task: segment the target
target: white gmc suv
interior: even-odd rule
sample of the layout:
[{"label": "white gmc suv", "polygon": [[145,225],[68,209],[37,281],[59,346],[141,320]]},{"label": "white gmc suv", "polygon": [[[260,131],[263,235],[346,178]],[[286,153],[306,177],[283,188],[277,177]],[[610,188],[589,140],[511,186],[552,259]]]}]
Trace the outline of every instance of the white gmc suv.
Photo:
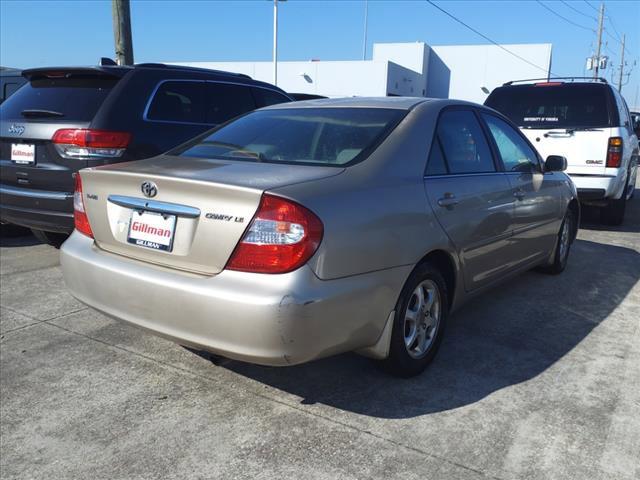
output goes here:
[{"label": "white gmc suv", "polygon": [[601,220],[607,224],[618,225],[623,222],[626,203],[634,194],[639,158],[639,145],[634,123],[623,97],[603,79],[590,80],[566,79],[552,79],[535,83],[531,81],[509,82],[495,89],[484,103],[509,117],[519,127],[544,158],[550,155],[563,155],[568,161],[567,172],[575,184],[582,203],[601,207]]}]

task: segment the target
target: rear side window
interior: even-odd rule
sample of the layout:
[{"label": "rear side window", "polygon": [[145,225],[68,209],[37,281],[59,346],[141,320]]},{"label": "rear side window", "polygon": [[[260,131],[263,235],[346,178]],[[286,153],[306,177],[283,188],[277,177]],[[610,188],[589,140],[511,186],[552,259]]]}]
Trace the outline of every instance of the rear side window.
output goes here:
[{"label": "rear side window", "polygon": [[324,165],[345,165],[365,158],[407,113],[402,110],[374,108],[289,108],[260,110],[250,113],[222,127],[188,147],[172,154],[195,157],[218,159],[229,159],[273,163]]},{"label": "rear side window", "polygon": [[437,138],[434,138],[432,144],[431,151],[429,156],[427,168],[426,175],[442,175],[448,173],[441,147]]},{"label": "rear side window", "polygon": [[91,121],[109,93],[117,82],[118,78],[109,78],[90,76],[72,76],[61,78],[36,78],[27,83],[2,103],[1,113],[2,119],[23,119],[28,117],[49,118],[57,118],[63,121]]},{"label": "rear side window", "polygon": [[204,106],[205,92],[205,83],[200,81],[169,81],[161,84],[157,90],[149,107],[147,114],[148,120],[157,120],[175,122],[198,123],[205,123],[205,110]]},{"label": "rear side window", "polygon": [[239,115],[255,109],[256,105],[250,87],[232,84],[206,82],[206,113],[207,123],[212,124],[218,124],[223,123]]},{"label": "rear side window", "polygon": [[253,88],[253,92],[255,97],[258,108],[276,104],[289,102],[291,101],[288,97],[278,92],[269,89],[263,88]]},{"label": "rear side window", "polygon": [[523,172],[528,173],[540,170],[537,155],[517,131],[504,121],[492,115],[483,114],[482,115],[486,122],[495,141],[506,171],[509,172]]},{"label": "rear side window", "polygon": [[607,86],[600,84],[568,84],[536,86],[532,85],[502,87],[494,90],[484,104],[500,112],[512,120],[516,125],[526,128],[541,128],[614,127],[608,107],[608,97]]},{"label": "rear side window", "polygon": [[480,125],[472,111],[464,110],[450,110],[442,113],[439,120],[437,130],[437,137],[442,148],[446,163],[451,174],[479,173],[494,172],[495,168],[492,155]]},{"label": "rear side window", "polygon": [[18,89],[22,84],[23,83],[13,82],[6,82],[3,87],[2,96],[0,99],[0,101],[2,101],[10,96],[18,90]]}]

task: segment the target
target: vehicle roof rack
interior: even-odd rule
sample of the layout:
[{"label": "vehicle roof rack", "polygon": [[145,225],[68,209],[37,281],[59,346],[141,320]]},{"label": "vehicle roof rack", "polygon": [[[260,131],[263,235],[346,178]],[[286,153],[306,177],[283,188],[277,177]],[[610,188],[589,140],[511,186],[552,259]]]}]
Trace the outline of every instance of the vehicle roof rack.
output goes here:
[{"label": "vehicle roof rack", "polygon": [[594,82],[608,83],[606,79],[602,77],[548,77],[543,78],[539,78],[509,81],[503,84],[503,86],[509,86],[515,83],[522,83],[539,81],[543,81],[550,82],[558,80],[568,80],[573,82],[578,80],[582,81],[587,80]]},{"label": "vehicle roof rack", "polygon": [[190,71],[208,73],[214,73],[222,75],[229,76],[251,79],[249,75],[244,74],[205,68],[199,67],[195,67],[179,65],[168,64],[160,63],[140,63],[134,65],[134,67],[151,68],[164,68],[178,70]]}]

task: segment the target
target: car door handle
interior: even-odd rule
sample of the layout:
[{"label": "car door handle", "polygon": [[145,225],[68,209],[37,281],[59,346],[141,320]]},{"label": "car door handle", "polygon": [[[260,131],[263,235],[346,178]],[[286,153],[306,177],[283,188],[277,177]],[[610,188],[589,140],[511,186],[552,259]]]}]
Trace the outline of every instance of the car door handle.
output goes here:
[{"label": "car door handle", "polygon": [[449,193],[445,193],[444,197],[439,199],[438,200],[437,202],[439,206],[447,208],[451,208],[459,203],[459,200],[453,194]]},{"label": "car door handle", "polygon": [[525,197],[525,193],[522,189],[518,189],[513,192],[513,195],[516,199],[521,200]]}]

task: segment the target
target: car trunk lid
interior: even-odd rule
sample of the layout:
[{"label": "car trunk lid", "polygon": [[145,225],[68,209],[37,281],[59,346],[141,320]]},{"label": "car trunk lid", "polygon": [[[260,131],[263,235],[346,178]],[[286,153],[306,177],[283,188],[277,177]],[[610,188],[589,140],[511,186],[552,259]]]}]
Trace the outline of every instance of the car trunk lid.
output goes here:
[{"label": "car trunk lid", "polygon": [[223,269],[256,212],[262,195],[267,190],[296,183],[307,182],[341,173],[345,169],[330,167],[317,167],[229,161],[182,157],[161,156],[132,164],[121,164],[82,171],[83,197],[86,211],[96,243],[102,249],[145,262],[205,275],[217,274]]}]

